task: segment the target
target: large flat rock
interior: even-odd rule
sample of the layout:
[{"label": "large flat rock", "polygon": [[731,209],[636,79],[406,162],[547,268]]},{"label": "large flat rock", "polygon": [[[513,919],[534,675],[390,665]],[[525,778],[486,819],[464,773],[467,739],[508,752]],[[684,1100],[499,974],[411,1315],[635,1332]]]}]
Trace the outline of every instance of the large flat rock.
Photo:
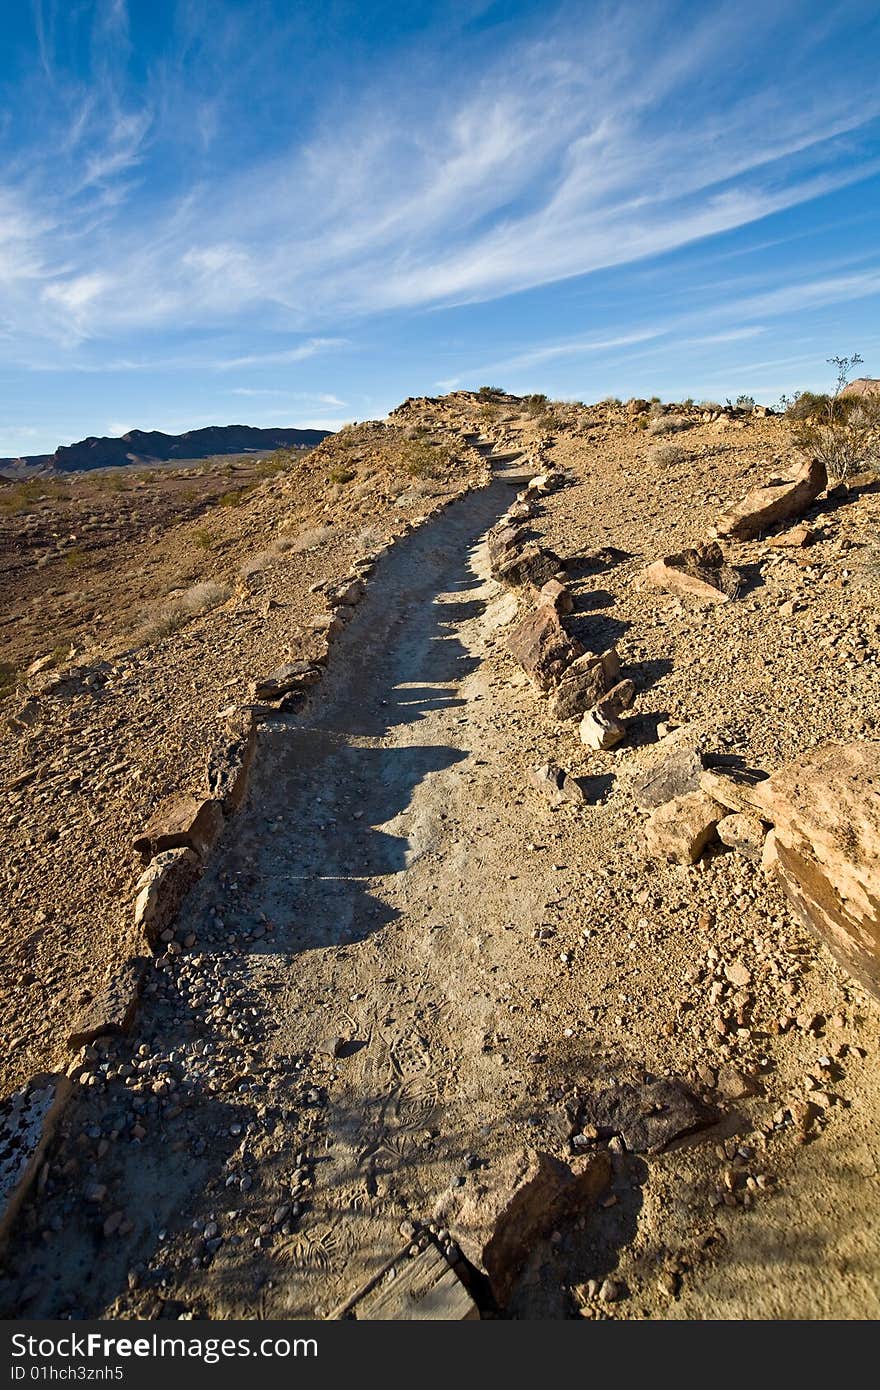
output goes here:
[{"label": "large flat rock", "polygon": [[801,516],[827,485],[827,473],[824,465],[819,459],[810,459],[803,462],[788,478],[774,479],[763,486],[750,491],[744,499],[722,513],[715,524],[714,531],[717,536],[741,540],[752,539],[774,525]]}]

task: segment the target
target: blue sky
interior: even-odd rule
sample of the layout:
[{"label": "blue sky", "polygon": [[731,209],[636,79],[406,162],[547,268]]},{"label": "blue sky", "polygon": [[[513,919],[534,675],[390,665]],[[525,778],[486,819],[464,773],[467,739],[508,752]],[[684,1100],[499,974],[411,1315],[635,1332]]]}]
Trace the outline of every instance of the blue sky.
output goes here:
[{"label": "blue sky", "polygon": [[777,399],[782,391],[828,384],[828,356],[860,351],[868,374],[880,375],[880,83],[880,11],[873,1],[578,4],[328,0],[5,0],[0,26],[0,456],[47,451],[64,441],[136,427],[180,430],[210,423],[328,424],[380,416],[405,396],[485,383],[587,401],[612,394]]}]

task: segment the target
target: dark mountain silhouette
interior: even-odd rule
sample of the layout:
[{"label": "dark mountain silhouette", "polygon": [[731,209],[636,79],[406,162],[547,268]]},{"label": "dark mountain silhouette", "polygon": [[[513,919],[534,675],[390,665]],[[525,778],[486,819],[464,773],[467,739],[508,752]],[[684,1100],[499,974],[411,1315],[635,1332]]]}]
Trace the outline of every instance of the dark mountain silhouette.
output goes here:
[{"label": "dark mountain silhouette", "polygon": [[91,437],[68,446],[60,446],[54,454],[0,459],[0,468],[24,469],[29,468],[51,469],[62,472],[83,471],[98,468],[206,458],[211,456],[294,447],[314,447],[332,432],[318,429],[262,428],[241,425],[205,427],[176,435],[155,431],[133,430],[121,437]]}]

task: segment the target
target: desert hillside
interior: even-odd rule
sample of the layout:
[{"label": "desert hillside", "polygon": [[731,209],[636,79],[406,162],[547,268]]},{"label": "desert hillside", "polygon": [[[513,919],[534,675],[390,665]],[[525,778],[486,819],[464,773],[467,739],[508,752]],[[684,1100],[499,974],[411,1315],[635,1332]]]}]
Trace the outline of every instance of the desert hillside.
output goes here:
[{"label": "desert hillside", "polygon": [[880,485],[874,472],[837,480],[805,445],[809,426],[758,408],[651,402],[560,403],[485,389],[406,401],[385,420],[350,426],[311,449],[190,467],[10,483],[0,491],[3,895],[0,1307],[6,1317],[399,1317],[410,1299],[447,1318],[861,1318],[878,1316],[877,1076],[880,970],[878,635]]}]

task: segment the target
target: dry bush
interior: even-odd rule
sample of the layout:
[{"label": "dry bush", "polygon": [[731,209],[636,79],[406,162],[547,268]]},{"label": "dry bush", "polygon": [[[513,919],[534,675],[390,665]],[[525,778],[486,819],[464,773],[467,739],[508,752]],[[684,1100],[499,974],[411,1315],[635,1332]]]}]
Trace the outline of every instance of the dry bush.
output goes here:
[{"label": "dry bush", "polygon": [[680,415],[661,415],[652,420],[648,427],[648,433],[653,436],[658,436],[680,431],[689,427],[690,422],[687,418]]},{"label": "dry bush", "polygon": [[820,459],[832,481],[844,480],[851,474],[867,468],[876,469],[880,463],[880,400],[876,397],[858,397],[830,398],[828,406],[819,406],[817,413],[811,413],[804,418],[792,417],[792,439],[796,448],[806,456]]},{"label": "dry bush", "polygon": [[420,440],[406,440],[400,452],[400,460],[404,471],[411,477],[424,480],[437,478],[453,461],[453,456],[448,446]]},{"label": "dry bush", "polygon": [[356,538],[358,549],[364,553],[376,551],[383,548],[387,543],[386,535],[382,527],[377,524],[370,524],[363,528],[358,534]]},{"label": "dry bush", "polygon": [[276,557],[276,553],[271,550],[264,550],[247,557],[239,566],[239,573],[244,579],[256,574],[265,571]]},{"label": "dry bush", "polygon": [[230,585],[214,580],[206,580],[195,585],[174,599],[174,604],[185,617],[195,617],[212,610],[230,597],[232,591]]},{"label": "dry bush", "polygon": [[212,580],[206,580],[195,585],[183,592],[172,596],[163,607],[138,629],[137,637],[140,643],[156,642],[178,630],[192,619],[209,612],[224,602],[232,595],[231,585]]},{"label": "dry bush", "polygon": [[647,454],[647,460],[650,464],[662,466],[671,466],[685,462],[689,457],[688,451],[680,445],[674,444],[662,444],[649,447]]},{"label": "dry bush", "polygon": [[307,529],[301,532],[295,537],[280,537],[275,544],[279,551],[291,551],[296,554],[300,554],[317,549],[322,545],[333,539],[336,534],[335,528],[328,526],[320,526]]}]

